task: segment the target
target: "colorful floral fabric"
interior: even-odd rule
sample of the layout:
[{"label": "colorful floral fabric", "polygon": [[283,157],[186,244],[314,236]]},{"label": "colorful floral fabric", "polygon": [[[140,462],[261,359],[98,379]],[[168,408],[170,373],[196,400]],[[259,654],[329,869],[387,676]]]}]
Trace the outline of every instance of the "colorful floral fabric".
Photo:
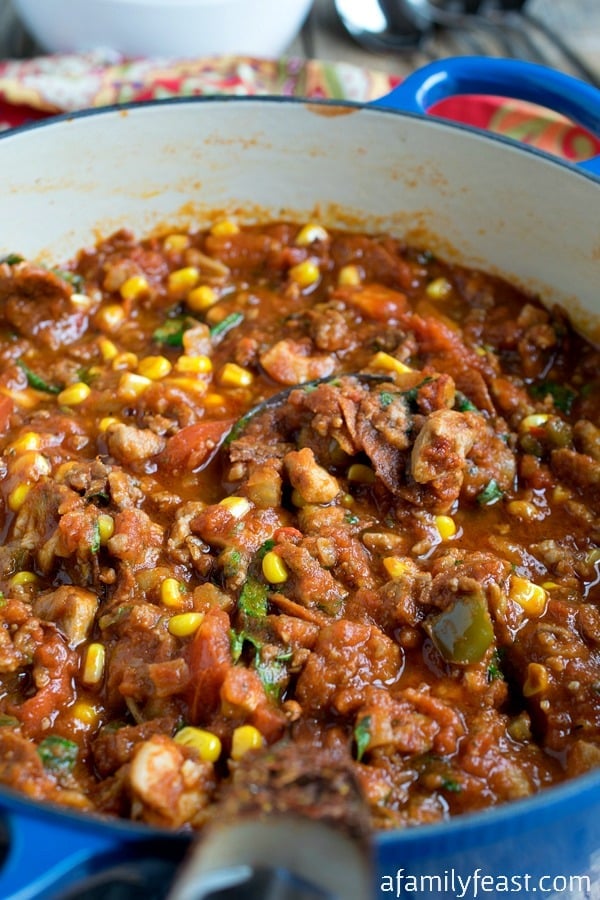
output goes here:
[{"label": "colorful floral fabric", "polygon": [[[235,57],[212,57],[175,61],[167,59],[125,59],[107,50],[87,53],[45,56],[24,60],[7,60],[0,63],[0,129],[13,127],[54,114],[105,105],[181,96],[216,95],[277,95],[295,97],[342,99],[366,102],[385,95],[399,82],[398,78],[377,70],[367,70],[347,63],[293,58],[270,60]],[[600,153],[600,140],[556,114],[532,105],[486,97],[460,97],[445,101],[433,110],[436,114],[512,137],[576,162]]]}]

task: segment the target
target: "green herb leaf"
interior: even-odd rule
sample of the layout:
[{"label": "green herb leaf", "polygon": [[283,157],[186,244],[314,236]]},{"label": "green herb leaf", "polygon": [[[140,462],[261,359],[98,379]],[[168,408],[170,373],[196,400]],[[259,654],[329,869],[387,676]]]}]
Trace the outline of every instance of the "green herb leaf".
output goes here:
[{"label": "green herb leaf", "polygon": [[381,407],[385,409],[389,407],[392,403],[394,399],[394,395],[391,392],[383,391],[379,393],[379,400]]},{"label": "green herb leaf", "polygon": [[58,772],[66,772],[71,771],[77,761],[78,751],[78,745],[72,741],[56,736],[52,735],[45,738],[38,746],[37,751],[45,767],[51,771]]},{"label": "green herb leaf", "polygon": [[93,524],[93,532],[92,539],[90,543],[90,552],[95,555],[100,550],[101,544],[100,527],[97,519]]},{"label": "green herb leaf", "polygon": [[45,380],[30,369],[21,359],[17,360],[17,364],[26,375],[29,386],[40,391],[52,394],[59,394],[63,388],[60,386],[48,384]]},{"label": "green herb leaf", "polygon": [[452,778],[448,777],[443,778],[441,786],[446,791],[454,793],[460,793],[462,790],[462,786],[459,782]]},{"label": "green herb leaf", "polygon": [[274,539],[267,539],[261,546],[256,553],[256,557],[258,561],[262,561],[265,555],[272,550],[276,543]]},{"label": "green herb leaf", "polygon": [[455,409],[462,412],[471,411],[475,412],[479,412],[479,410],[461,391],[456,391],[455,396],[455,401],[454,405]]},{"label": "green herb leaf", "polygon": [[546,381],[539,384],[531,385],[529,389],[530,393],[534,398],[543,400],[546,396],[550,395],[556,408],[568,415],[571,412],[573,404],[577,396],[575,391],[563,384],[559,384],[552,381]]},{"label": "green herb leaf", "polygon": [[266,585],[254,578],[248,578],[242,588],[238,601],[238,608],[243,612],[250,616],[257,618],[263,617],[267,614],[268,602],[268,589]]},{"label": "green herb leaf", "polygon": [[223,573],[226,578],[232,578],[238,573],[242,560],[242,554],[238,549],[228,548],[223,551],[220,557],[220,561],[222,565]]},{"label": "green herb leaf", "polygon": [[183,347],[183,336],[185,332],[190,326],[189,319],[182,317],[175,317],[167,320],[153,332],[152,339],[156,342],[175,347]]},{"label": "green herb leaf", "polygon": [[357,761],[360,762],[369,746],[371,738],[371,716],[366,716],[359,720],[354,729],[354,736],[357,752]]},{"label": "green herb leaf", "polygon": [[401,395],[405,398],[407,403],[411,405],[415,404],[417,400],[418,392],[422,387],[433,381],[433,378],[428,376],[419,383],[412,388],[408,390],[401,392]]},{"label": "green herb leaf", "polygon": [[237,663],[241,657],[245,643],[248,642],[258,651],[262,648],[263,644],[259,639],[247,631],[244,630],[237,632],[232,628],[229,633],[230,637],[230,645],[234,664]]},{"label": "green herb leaf", "polygon": [[289,652],[268,660],[263,660],[257,652],[255,663],[255,667],[266,693],[272,700],[277,701],[280,699],[282,691],[288,679],[288,671],[284,661],[292,657],[291,650]]},{"label": "green herb leaf", "polygon": [[231,330],[241,324],[244,319],[244,315],[239,312],[234,312],[227,316],[220,322],[210,329],[210,335],[213,340],[216,340],[221,338]]},{"label": "green herb leaf", "polygon": [[10,253],[0,258],[0,264],[4,263],[10,266],[15,265],[19,263],[24,261],[23,257],[17,254]]},{"label": "green herb leaf", "polygon": [[360,520],[359,516],[351,512],[347,512],[344,517],[345,522],[350,525],[354,525],[359,524]]},{"label": "green herb leaf", "polygon": [[0,727],[17,727],[20,723],[16,717],[2,714],[0,717]]},{"label": "green herb leaf", "polygon": [[502,498],[503,492],[499,487],[495,479],[491,479],[483,489],[477,496],[477,501],[480,505],[485,506],[492,505]]},{"label": "green herb leaf", "polygon": [[54,268],[50,271],[58,277],[72,285],[76,292],[80,292],[82,287],[83,287],[84,281],[83,277],[77,273],[72,272],[67,270],[63,270],[59,268]]}]

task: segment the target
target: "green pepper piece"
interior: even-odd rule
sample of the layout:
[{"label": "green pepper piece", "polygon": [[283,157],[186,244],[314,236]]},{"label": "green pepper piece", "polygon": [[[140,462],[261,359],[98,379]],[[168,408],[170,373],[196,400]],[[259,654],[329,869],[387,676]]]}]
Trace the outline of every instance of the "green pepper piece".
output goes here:
[{"label": "green pepper piece", "polygon": [[475,663],[482,659],[494,639],[494,632],[483,594],[468,594],[459,597],[443,612],[428,619],[425,626],[433,642],[446,661],[464,666]]},{"label": "green pepper piece", "polygon": [[222,321],[215,325],[210,330],[210,335],[213,340],[217,340],[220,339],[232,329],[236,327],[242,323],[244,319],[244,315],[239,312],[234,312],[225,317]]},{"label": "green pepper piece", "polygon": [[29,386],[39,391],[54,394],[59,394],[63,389],[61,386],[50,384],[34,372],[19,358],[16,362],[17,366],[25,373]]}]

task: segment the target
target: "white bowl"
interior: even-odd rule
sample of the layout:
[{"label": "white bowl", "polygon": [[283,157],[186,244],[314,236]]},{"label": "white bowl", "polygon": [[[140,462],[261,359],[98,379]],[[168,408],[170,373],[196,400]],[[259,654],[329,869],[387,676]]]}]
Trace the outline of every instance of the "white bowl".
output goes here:
[{"label": "white bowl", "polygon": [[229,54],[271,58],[282,54],[297,34],[312,5],[312,0],[13,0],[14,9],[30,34],[43,50],[53,53],[109,48],[128,56],[191,57]]}]

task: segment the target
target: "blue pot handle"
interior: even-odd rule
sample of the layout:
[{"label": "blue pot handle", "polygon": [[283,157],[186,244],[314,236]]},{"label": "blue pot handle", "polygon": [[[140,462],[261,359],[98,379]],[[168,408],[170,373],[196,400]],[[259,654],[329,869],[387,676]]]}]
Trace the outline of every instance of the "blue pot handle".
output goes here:
[{"label": "blue pot handle", "polygon": [[4,850],[4,858],[0,855],[0,899],[5,900],[56,900],[67,897],[85,897],[88,885],[109,884],[119,880],[144,888],[143,895],[151,897],[164,896],[188,847],[189,836],[156,832],[146,826],[85,816],[55,807],[43,807],[27,798],[3,796],[0,806],[0,848]]},{"label": "blue pot handle", "polygon": [[[389,94],[372,102],[373,106],[421,114],[426,114],[433,105],[451,96],[469,94],[492,95],[528,101],[556,111],[579,124],[597,137],[600,137],[600,91],[580,80],[545,66],[521,60],[481,57],[442,58],[414,72]],[[576,165],[583,169],[600,176],[600,155]]]}]

